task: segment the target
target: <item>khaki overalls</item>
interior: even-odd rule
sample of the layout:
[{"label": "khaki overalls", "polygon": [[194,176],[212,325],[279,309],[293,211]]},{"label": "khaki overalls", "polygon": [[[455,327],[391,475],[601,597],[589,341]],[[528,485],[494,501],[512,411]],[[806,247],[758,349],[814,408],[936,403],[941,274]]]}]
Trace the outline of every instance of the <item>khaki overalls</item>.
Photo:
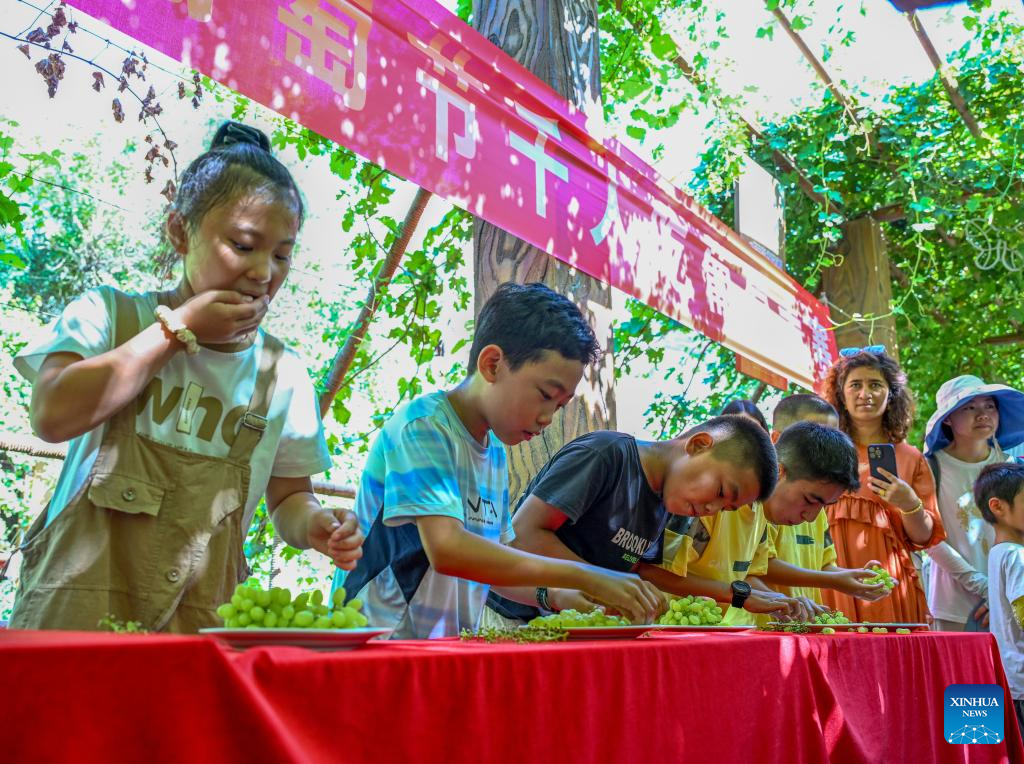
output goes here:
[{"label": "khaki overalls", "polygon": [[[108,614],[121,621],[139,621],[148,630],[190,633],[203,627],[221,625],[214,609],[231,598],[234,587],[248,574],[242,548],[246,530],[242,525],[250,473],[249,460],[266,427],[266,418],[276,381],[276,364],[284,348],[277,339],[266,334],[255,389],[227,458],[203,456],[156,442],[135,432],[137,405],[134,401],[111,418],[94,466],[84,486],[50,525],[44,527],[48,511],[44,510],[26,535],[17,597],[10,622],[11,628],[96,630],[99,620]],[[117,291],[115,343],[119,346],[139,332],[139,315],[134,301]]]}]

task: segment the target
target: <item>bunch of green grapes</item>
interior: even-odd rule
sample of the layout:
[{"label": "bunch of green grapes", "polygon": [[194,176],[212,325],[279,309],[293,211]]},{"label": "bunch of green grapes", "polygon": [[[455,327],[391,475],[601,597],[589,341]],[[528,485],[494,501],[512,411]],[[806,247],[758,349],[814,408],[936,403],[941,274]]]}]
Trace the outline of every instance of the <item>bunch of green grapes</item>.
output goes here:
[{"label": "bunch of green grapes", "polygon": [[796,633],[806,633],[810,631],[808,624],[803,622],[790,621],[788,622],[771,622],[760,625],[756,628],[760,631]]},{"label": "bunch of green grapes", "polygon": [[360,612],[363,603],[356,598],[345,602],[346,592],[342,587],[335,590],[330,608],[325,604],[322,591],[303,592],[293,599],[289,590],[277,587],[263,589],[255,579],[251,579],[237,586],[230,601],[221,605],[216,611],[227,628],[286,628],[341,629],[365,627],[369,620]]},{"label": "bunch of green grapes", "polygon": [[475,630],[463,629],[460,633],[460,639],[464,641],[483,641],[489,643],[500,643],[509,642],[521,644],[562,641],[567,640],[568,632],[547,628],[527,627],[516,629],[485,627]]},{"label": "bunch of green grapes", "polygon": [[891,592],[900,582],[893,578],[887,571],[880,567],[874,566],[868,569],[876,574],[876,575],[863,581],[868,584],[876,584],[881,583],[884,585],[887,592]]},{"label": "bunch of green grapes", "polygon": [[599,609],[586,613],[581,613],[573,608],[549,615],[537,617],[528,622],[528,626],[536,628],[549,629],[563,629],[581,627],[597,627],[630,625],[630,621],[622,616],[608,615]]},{"label": "bunch of green grapes", "polygon": [[720,623],[723,617],[723,611],[714,601],[708,598],[688,595],[684,597],[671,600],[668,610],[658,619],[658,623],[664,625],[716,625]]},{"label": "bunch of green grapes", "polygon": [[851,622],[842,611],[836,611],[823,613],[816,616],[813,623],[820,624],[825,624],[836,625],[847,624]]}]

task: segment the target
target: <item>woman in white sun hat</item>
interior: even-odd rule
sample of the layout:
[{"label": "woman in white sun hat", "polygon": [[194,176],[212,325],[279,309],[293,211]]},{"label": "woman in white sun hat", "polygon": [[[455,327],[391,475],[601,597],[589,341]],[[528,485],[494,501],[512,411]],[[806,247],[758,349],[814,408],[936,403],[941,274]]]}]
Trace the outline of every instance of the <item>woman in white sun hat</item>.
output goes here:
[{"label": "woman in white sun hat", "polygon": [[1004,385],[986,383],[976,376],[963,375],[942,384],[936,395],[937,410],[926,426],[925,453],[937,484],[938,505],[947,534],[947,540],[926,551],[932,562],[927,588],[928,605],[935,619],[935,628],[946,631],[987,629],[987,557],[994,540],[994,528],[983,519],[973,500],[973,484],[983,468],[989,464],[1013,460],[1004,450],[1024,443],[1024,393]]}]

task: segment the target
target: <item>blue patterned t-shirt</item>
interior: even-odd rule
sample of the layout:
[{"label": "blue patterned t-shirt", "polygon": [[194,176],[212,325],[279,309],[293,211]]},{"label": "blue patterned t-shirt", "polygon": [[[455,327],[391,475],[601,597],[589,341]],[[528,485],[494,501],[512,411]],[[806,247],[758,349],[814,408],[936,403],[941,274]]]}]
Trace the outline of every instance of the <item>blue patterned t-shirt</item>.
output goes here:
[{"label": "blue patterned t-shirt", "polygon": [[490,586],[438,573],[431,568],[416,528],[416,518],[430,516],[450,516],[462,522],[467,530],[496,543],[509,544],[514,537],[509,510],[507,466],[504,448],[491,433],[485,446],[472,437],[442,391],[420,397],[397,410],[372,445],[354,506],[365,538],[363,556],[352,573],[336,572],[333,587],[344,586],[349,597],[360,597],[371,626],[394,628],[393,638],[426,638],[457,635],[463,628],[476,629]]}]

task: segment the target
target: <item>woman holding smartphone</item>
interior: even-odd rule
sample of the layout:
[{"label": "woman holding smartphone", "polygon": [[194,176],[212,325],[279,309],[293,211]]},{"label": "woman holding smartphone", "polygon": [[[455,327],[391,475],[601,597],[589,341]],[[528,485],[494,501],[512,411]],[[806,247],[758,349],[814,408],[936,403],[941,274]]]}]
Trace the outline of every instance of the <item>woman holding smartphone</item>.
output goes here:
[{"label": "woman holding smartphone", "polygon": [[[930,620],[925,593],[911,553],[936,545],[946,537],[936,503],[935,484],[930,470],[921,452],[904,441],[914,416],[914,403],[904,375],[897,362],[886,354],[883,346],[843,349],[826,380],[825,396],[839,412],[840,428],[852,438],[858,449],[861,489],[847,493],[826,509],[838,559],[838,566],[857,568],[877,560],[897,582],[890,596],[871,603],[829,590],[822,590],[825,604],[842,611],[853,621],[924,623]],[[873,451],[869,461],[869,446],[887,444]]]}]

